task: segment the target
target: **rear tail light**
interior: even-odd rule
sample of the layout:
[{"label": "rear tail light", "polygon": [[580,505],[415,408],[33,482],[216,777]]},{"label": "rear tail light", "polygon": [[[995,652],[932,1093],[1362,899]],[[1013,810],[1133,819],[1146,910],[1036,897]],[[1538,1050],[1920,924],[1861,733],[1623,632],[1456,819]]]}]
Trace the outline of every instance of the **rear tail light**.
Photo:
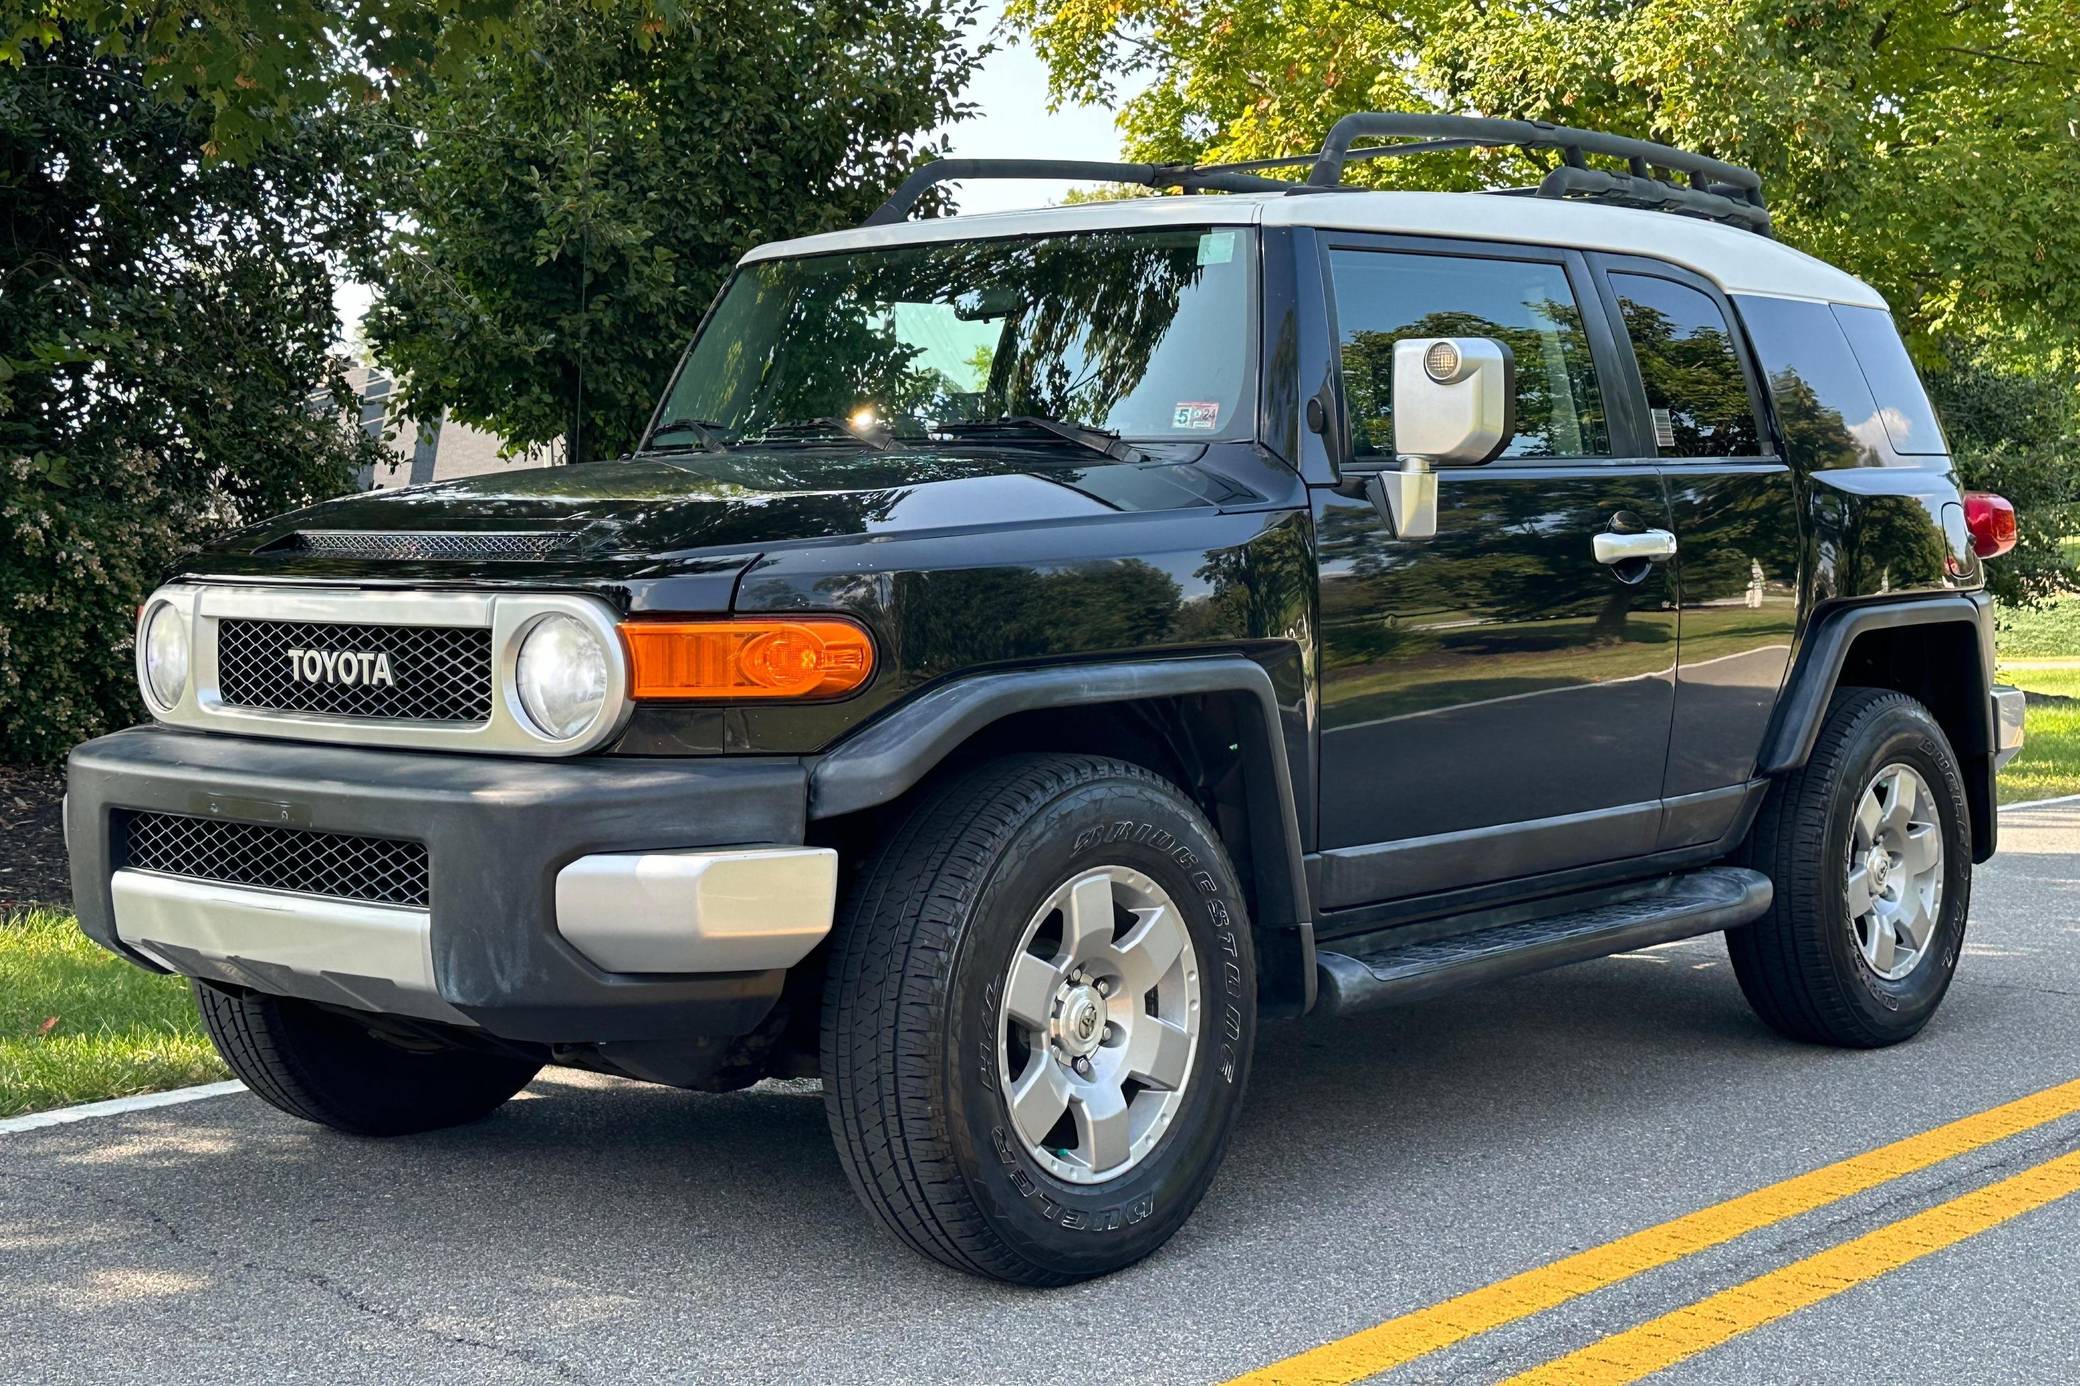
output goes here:
[{"label": "rear tail light", "polygon": [[841,697],[863,686],[873,673],[874,649],[866,630],[839,617],[773,620],[726,620],[627,623],[619,627],[630,656],[630,695],[636,699],[807,700]]},{"label": "rear tail light", "polygon": [[1974,550],[1980,558],[1991,558],[2006,553],[2015,546],[2018,538],[2017,514],[2012,503],[2000,495],[1986,492],[1967,492],[1963,498],[1967,528],[1972,538]]}]

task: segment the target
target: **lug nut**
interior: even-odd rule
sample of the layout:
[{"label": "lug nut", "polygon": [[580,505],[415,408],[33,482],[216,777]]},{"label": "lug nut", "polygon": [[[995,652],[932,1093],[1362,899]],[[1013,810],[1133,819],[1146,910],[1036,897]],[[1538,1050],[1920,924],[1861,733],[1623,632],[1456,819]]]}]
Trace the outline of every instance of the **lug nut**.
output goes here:
[{"label": "lug nut", "polygon": [[1072,1066],[1078,1075],[1084,1077],[1089,1077],[1093,1070],[1093,1066],[1087,1057],[1079,1056],[1073,1060]]},{"label": "lug nut", "polygon": [[1100,979],[1095,984],[1095,988],[1100,996],[1109,996],[1113,988],[1112,983],[1106,979]]}]

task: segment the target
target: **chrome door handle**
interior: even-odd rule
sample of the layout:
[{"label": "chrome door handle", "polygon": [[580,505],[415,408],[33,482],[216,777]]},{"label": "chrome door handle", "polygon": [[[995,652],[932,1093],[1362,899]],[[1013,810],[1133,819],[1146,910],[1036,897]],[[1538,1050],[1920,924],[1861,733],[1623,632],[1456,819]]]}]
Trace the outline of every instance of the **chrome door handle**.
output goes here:
[{"label": "chrome door handle", "polygon": [[1674,556],[1677,551],[1677,540],[1673,532],[1657,529],[1649,529],[1636,533],[1601,532],[1594,535],[1592,541],[1593,554],[1597,562],[1608,565],[1634,560],[1662,561]]}]

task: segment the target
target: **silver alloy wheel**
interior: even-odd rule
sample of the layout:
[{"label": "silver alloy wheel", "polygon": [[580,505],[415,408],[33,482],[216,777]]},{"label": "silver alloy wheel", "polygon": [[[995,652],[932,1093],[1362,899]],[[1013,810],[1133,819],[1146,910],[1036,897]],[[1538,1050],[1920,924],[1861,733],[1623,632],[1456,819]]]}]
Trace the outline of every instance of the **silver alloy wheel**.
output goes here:
[{"label": "silver alloy wheel", "polygon": [[1858,797],[1848,853],[1845,894],[1850,925],[1867,965],[1883,980],[1898,981],[1913,972],[1927,953],[1940,912],[1944,880],[1942,831],[1938,804],[1919,772],[1901,762],[1880,768]]},{"label": "silver alloy wheel", "polygon": [[1055,889],[1027,924],[1002,985],[998,1041],[999,1077],[1015,1133],[1028,1154],[1057,1177],[1072,1183],[1097,1184],[1126,1174],[1155,1148],[1180,1108],[1200,1035],[1201,1007],[1197,961],[1184,916],[1167,892],[1147,875],[1122,866],[1104,866],[1079,873]]}]

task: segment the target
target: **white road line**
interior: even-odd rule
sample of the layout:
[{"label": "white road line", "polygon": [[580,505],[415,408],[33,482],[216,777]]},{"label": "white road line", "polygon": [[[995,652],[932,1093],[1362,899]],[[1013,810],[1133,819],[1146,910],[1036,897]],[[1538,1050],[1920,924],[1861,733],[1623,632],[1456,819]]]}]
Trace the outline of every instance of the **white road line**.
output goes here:
[{"label": "white road line", "polygon": [[118,1115],[158,1107],[174,1105],[246,1091],[245,1085],[233,1080],[127,1097],[34,1113],[0,1120],[0,1135],[15,1133],[101,1117]]},{"label": "white road line", "polygon": [[2071,803],[2080,803],[2080,793],[2037,800],[2000,805],[2000,812],[2034,809]]}]

